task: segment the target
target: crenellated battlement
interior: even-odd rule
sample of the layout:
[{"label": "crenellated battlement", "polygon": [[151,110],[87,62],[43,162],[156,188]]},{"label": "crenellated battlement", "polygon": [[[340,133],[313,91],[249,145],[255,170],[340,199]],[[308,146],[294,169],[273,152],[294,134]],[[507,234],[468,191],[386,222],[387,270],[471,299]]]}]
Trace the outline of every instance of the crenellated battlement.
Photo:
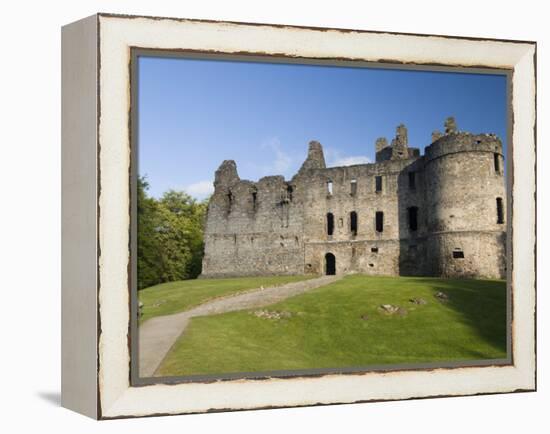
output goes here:
[{"label": "crenellated battlement", "polygon": [[453,118],[452,122],[446,121],[446,134],[440,134],[432,135],[433,143],[426,147],[425,152],[425,158],[427,162],[442,156],[462,152],[484,152],[495,153],[503,157],[502,141],[496,135],[488,133],[480,134],[473,134],[469,132],[459,131]]},{"label": "crenellated battlement", "polygon": [[445,155],[462,152],[485,152],[496,153],[503,156],[502,142],[497,136],[490,134],[473,134],[466,132],[458,132],[442,136],[425,149],[425,159],[428,161]]},{"label": "crenellated battlement", "polygon": [[376,162],[378,163],[390,160],[405,160],[420,157],[420,150],[417,148],[412,148],[408,146],[408,130],[404,124],[401,124],[396,127],[396,134],[389,145],[387,140],[384,136],[377,139],[375,144],[376,154]]}]

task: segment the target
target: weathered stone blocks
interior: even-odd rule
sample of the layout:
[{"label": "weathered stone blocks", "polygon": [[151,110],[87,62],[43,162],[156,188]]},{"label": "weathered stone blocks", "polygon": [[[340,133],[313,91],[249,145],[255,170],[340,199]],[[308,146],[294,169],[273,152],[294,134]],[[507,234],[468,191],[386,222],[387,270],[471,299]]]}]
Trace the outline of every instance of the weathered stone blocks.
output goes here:
[{"label": "weathered stone blocks", "polygon": [[281,176],[264,177],[257,182],[240,180],[234,160],[224,161],[215,174],[215,191],[209,204],[205,235],[204,276],[230,276],[284,274],[323,274],[327,272],[327,254],[334,255],[337,274],[358,272],[375,275],[431,275],[453,277],[479,277],[504,278],[506,268],[505,241],[506,198],[502,144],[495,135],[459,132],[454,118],[448,118],[445,124],[445,134],[433,133],[432,142],[421,157],[419,150],[408,146],[407,130],[404,125],[399,125],[391,145],[383,137],[376,142],[376,163],[327,168],[321,144],[315,141],[310,142],[307,157],[297,174],[288,182]]}]

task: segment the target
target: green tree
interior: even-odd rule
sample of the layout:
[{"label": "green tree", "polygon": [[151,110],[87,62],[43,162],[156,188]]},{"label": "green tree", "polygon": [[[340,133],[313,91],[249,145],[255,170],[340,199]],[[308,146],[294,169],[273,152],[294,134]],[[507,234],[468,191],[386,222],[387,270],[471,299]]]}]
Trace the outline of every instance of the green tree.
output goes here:
[{"label": "green tree", "polygon": [[145,178],[139,177],[137,185],[137,259],[138,281],[138,289],[150,286],[161,281],[160,270],[158,266],[160,258],[156,229],[158,225],[158,206],[154,199],[147,196],[147,192],[149,185]]},{"label": "green tree", "polygon": [[138,290],[163,282],[195,278],[201,273],[204,244],[203,237],[204,223],[208,201],[199,202],[184,192],[171,190],[167,192],[158,200],[147,195],[147,191],[149,186],[145,178],[139,178],[138,186]]}]

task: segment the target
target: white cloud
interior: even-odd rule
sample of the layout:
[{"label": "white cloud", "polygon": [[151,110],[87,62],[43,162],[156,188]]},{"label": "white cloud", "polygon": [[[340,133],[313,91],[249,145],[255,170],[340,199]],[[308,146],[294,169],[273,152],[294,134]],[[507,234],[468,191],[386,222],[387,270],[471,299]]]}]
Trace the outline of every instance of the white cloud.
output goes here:
[{"label": "white cloud", "polygon": [[210,195],[214,192],[214,188],[213,181],[209,180],[204,180],[188,185],[183,189],[190,195],[200,200],[205,198]]},{"label": "white cloud", "polygon": [[[245,168],[249,170],[242,171],[246,178],[249,176],[254,179],[264,176],[277,175],[282,175],[288,179],[297,173],[300,166],[306,158],[307,154],[307,144],[301,148],[297,146],[289,152],[285,150],[280,141],[277,137],[273,137],[262,142],[259,147],[261,151],[257,154],[261,161],[248,161]],[[325,158],[328,167],[332,167],[347,166],[372,163],[373,161],[368,157],[363,155],[347,156],[343,154],[340,150],[328,147],[324,149]]]},{"label": "white cloud", "polygon": [[264,176],[281,175],[288,178],[294,175],[300,162],[298,157],[292,153],[287,152],[283,147],[279,139],[275,137],[262,141],[259,146],[259,152],[250,160],[245,163],[243,172],[239,171],[241,178],[253,179],[257,179]]},{"label": "white cloud", "polygon": [[328,167],[335,167],[348,166],[360,164],[365,164],[372,163],[372,161],[369,157],[357,155],[358,156],[346,156],[342,155],[341,151],[331,148],[327,148],[325,151],[325,155]]},{"label": "white cloud", "polygon": [[332,161],[330,165],[332,167],[347,166],[372,163],[372,162],[369,157],[363,156],[350,156],[348,157],[344,157],[338,158]]},{"label": "white cloud", "polygon": [[280,141],[278,138],[272,138],[262,143],[261,148],[271,150],[275,154],[272,163],[264,167],[264,172],[271,174],[287,174],[288,170],[291,168],[293,160],[291,156],[282,149]]}]

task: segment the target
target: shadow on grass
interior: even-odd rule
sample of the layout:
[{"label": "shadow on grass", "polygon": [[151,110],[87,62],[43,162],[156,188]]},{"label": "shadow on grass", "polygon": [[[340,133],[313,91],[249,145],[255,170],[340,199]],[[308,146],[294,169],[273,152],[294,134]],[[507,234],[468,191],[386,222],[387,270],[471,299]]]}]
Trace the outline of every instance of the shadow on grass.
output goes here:
[{"label": "shadow on grass", "polygon": [[[426,285],[430,288],[435,301],[453,310],[460,315],[462,322],[470,327],[481,338],[497,350],[506,354],[507,348],[507,290],[505,281],[491,280],[468,280],[425,278],[413,278],[418,282]],[[448,298],[436,296],[439,292]]]}]

